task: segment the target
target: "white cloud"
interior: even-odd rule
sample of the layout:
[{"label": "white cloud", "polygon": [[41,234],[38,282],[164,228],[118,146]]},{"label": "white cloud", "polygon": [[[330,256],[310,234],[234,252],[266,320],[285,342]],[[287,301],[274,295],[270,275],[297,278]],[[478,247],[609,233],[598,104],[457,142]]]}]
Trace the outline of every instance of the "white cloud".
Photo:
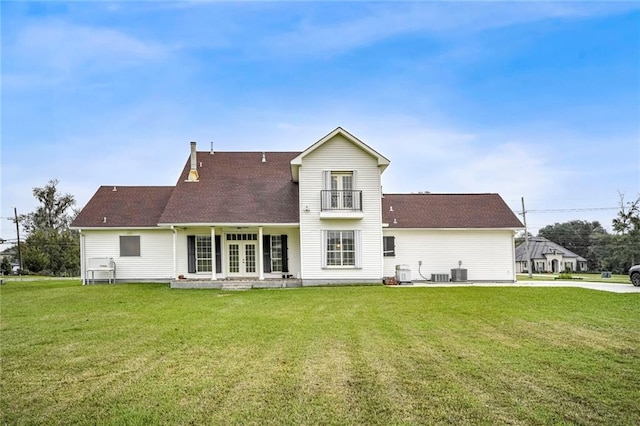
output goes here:
[{"label": "white cloud", "polygon": [[631,3],[587,3],[517,2],[513,4],[498,2],[470,2],[461,7],[459,3],[431,3],[412,2],[399,4],[358,4],[357,14],[351,10],[347,13],[340,13],[341,9],[326,9],[326,14],[317,14],[311,18],[302,19],[294,29],[288,32],[282,32],[265,38],[264,43],[267,50],[279,52],[285,55],[333,55],[372,44],[378,41],[400,35],[417,32],[449,38],[475,34],[484,30],[551,19],[582,19],[598,15],[612,14],[638,7]]},{"label": "white cloud", "polygon": [[39,84],[56,84],[65,79],[75,78],[85,73],[106,72],[134,66],[162,58],[169,52],[168,48],[154,42],[147,42],[114,29],[76,25],[62,20],[42,20],[30,22],[20,29],[10,40],[3,42],[5,68],[3,78],[7,77],[10,83],[22,85],[35,82]]}]

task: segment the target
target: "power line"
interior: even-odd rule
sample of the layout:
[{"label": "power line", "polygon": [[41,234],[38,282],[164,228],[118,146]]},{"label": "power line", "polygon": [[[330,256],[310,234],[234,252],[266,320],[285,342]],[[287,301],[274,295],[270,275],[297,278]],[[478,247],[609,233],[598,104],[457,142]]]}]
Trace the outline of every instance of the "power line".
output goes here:
[{"label": "power line", "polygon": [[[593,207],[589,208],[571,208],[549,209],[530,209],[525,212],[527,213],[546,213],[569,212],[575,212],[598,211],[619,210],[619,207]],[[522,211],[518,210],[511,210],[517,214],[522,215]]]},{"label": "power line", "polygon": [[529,210],[526,212],[531,213],[537,213],[560,212],[571,212],[594,211],[617,210],[620,208],[618,207],[596,207],[592,208],[576,208],[554,209],[549,209]]}]

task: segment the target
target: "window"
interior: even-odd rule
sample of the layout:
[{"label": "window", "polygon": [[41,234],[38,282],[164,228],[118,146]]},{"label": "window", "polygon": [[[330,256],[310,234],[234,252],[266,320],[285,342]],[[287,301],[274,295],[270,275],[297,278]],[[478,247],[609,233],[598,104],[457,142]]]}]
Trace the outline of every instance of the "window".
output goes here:
[{"label": "window", "polygon": [[[210,236],[203,236],[187,235],[187,257],[188,273],[204,272],[212,272],[213,263],[212,252],[212,240]],[[220,235],[215,235],[215,267],[218,274],[222,269],[221,239]]]},{"label": "window", "polygon": [[226,240],[229,241],[256,241],[257,239],[257,234],[227,234],[226,236]]},{"label": "window", "polygon": [[386,258],[388,256],[391,257],[395,257],[395,237],[393,236],[384,236],[383,239],[383,254]]},{"label": "window", "polygon": [[323,231],[323,250],[322,267],[338,267],[342,266],[360,268],[360,231],[346,231]]},{"label": "window", "polygon": [[281,273],[289,272],[288,265],[288,237],[285,233],[281,235],[263,235],[263,270],[265,273],[278,272],[283,272]]},{"label": "window", "polygon": [[196,268],[197,272],[212,272],[212,253],[211,236],[196,236],[196,248],[195,252],[196,256]]},{"label": "window", "polygon": [[129,257],[140,256],[140,236],[120,236],[120,257]]},{"label": "window", "polygon": [[271,253],[271,268],[272,272],[282,272],[282,240],[280,235],[271,235],[271,248],[270,246]]}]

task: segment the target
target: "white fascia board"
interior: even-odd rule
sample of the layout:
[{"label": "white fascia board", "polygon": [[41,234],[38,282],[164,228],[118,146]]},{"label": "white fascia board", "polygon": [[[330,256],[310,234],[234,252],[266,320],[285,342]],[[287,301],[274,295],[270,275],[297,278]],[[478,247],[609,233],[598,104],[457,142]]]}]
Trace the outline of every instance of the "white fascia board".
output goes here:
[{"label": "white fascia board", "polygon": [[404,231],[516,231],[525,228],[405,228],[395,227],[393,228],[389,227],[385,227],[383,223],[383,230],[388,231],[397,231],[395,230]]},{"label": "white fascia board", "polygon": [[153,230],[170,229],[164,227],[158,226],[148,227],[144,227],[138,226],[140,227],[115,226],[110,227],[70,227],[71,230],[85,231],[89,230],[93,231],[98,230],[102,231],[125,230]]},{"label": "white fascia board", "polygon": [[301,225],[298,223],[182,223],[164,224],[158,224],[165,227],[173,226],[177,228],[196,227],[239,227],[243,228],[252,227],[298,227]]}]

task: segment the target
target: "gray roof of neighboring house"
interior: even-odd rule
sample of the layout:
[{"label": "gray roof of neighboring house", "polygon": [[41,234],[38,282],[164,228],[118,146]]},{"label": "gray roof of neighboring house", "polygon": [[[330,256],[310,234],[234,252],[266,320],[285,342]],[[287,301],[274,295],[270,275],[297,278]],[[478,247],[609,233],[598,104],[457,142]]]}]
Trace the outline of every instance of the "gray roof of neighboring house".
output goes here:
[{"label": "gray roof of neighboring house", "polygon": [[[586,259],[559,245],[543,237],[530,237],[529,242],[530,257],[532,260],[539,259],[545,259],[545,254],[551,254],[555,251],[567,258],[577,258],[578,261],[586,262]],[[527,261],[525,242],[515,248],[515,253],[516,261]]]}]

